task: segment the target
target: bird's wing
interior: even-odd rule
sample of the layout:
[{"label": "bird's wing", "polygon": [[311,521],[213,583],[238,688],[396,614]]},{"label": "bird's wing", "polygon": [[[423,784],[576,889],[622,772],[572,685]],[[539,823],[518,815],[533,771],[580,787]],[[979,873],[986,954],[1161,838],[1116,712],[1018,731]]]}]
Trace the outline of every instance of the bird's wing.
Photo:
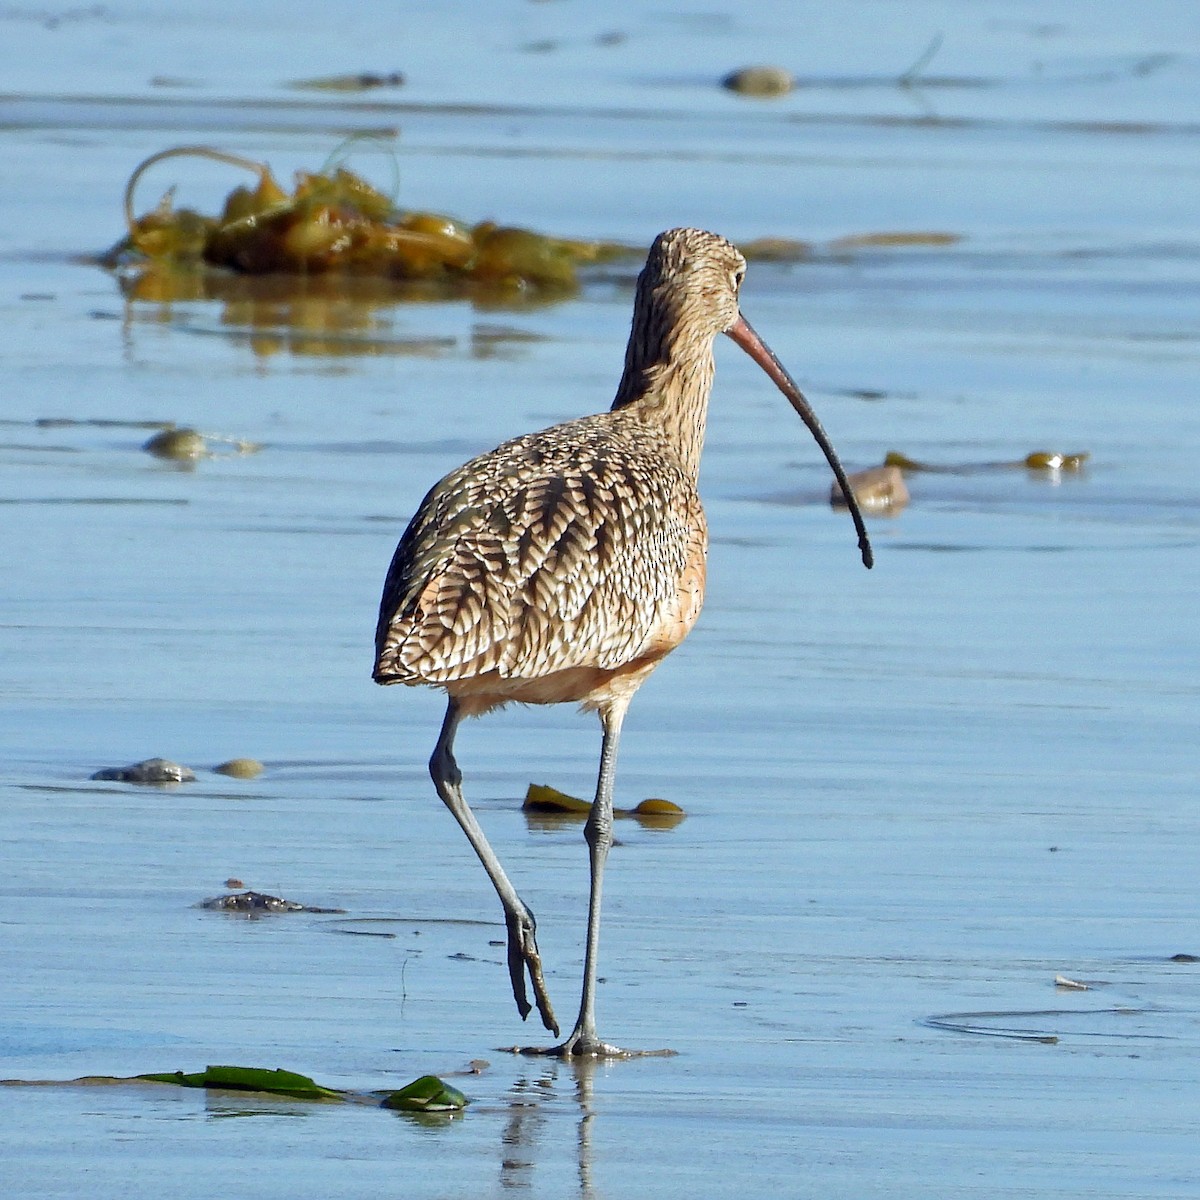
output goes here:
[{"label": "bird's wing", "polygon": [[637,448],[586,438],[587,426],[563,438],[550,431],[511,442],[453,472],[431,490],[399,543],[386,583],[378,627],[376,676],[439,684],[495,671],[503,678],[531,679],[574,667],[614,668],[637,658],[659,625],[665,608],[674,604],[696,537],[698,502],[684,473],[638,453]]}]

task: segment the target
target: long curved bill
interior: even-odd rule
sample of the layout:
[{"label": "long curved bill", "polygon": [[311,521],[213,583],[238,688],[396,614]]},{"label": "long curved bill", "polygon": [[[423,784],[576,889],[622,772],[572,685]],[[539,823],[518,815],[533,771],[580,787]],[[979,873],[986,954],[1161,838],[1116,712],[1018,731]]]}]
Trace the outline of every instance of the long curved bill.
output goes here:
[{"label": "long curved bill", "polygon": [[858,534],[858,544],[864,566],[870,569],[873,565],[873,552],[862,515],[841,463],[814,411],[794,381],[775,355],[744,318],[740,316],[735,324],[724,332],[759,364],[788,400],[806,425],[826,457],[841,488]]}]

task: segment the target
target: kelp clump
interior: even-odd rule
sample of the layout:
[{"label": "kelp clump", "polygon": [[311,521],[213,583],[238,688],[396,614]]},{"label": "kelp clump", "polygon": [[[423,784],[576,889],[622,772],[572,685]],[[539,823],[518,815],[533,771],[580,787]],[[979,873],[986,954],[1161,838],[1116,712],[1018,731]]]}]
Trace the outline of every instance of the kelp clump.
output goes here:
[{"label": "kelp clump", "polygon": [[[374,276],[402,280],[459,281],[498,290],[570,290],[576,286],[578,265],[624,256],[629,248],[610,243],[561,239],[486,221],[471,226],[439,213],[397,210],[391,198],[342,165],[314,173],[300,170],[290,193],[278,183],[267,165],[200,145],[167,149],[144,160],[134,171],[126,187],[124,205],[128,233],[102,260],[111,267],[143,263],[185,268],[216,267],[247,275],[281,274]],[[172,188],[154,209],[137,217],[133,197],[143,173],[162,160],[182,156],[203,157],[239,167],[257,175],[257,183],[230,191],[219,216],[175,206]]]}]

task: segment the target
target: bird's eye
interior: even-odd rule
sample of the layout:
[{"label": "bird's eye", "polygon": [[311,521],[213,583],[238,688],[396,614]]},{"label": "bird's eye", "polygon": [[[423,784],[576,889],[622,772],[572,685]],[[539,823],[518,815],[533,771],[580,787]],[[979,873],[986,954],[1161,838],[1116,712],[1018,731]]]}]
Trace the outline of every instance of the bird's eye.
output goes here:
[{"label": "bird's eye", "polygon": [[732,277],[734,292],[739,291],[744,279],[746,270],[744,266],[738,268],[733,272]]}]

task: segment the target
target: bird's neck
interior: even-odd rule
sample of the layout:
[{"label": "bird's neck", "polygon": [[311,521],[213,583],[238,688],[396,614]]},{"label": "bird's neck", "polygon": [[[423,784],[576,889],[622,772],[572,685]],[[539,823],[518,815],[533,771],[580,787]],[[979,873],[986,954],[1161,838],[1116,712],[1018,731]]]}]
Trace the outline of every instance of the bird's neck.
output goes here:
[{"label": "bird's neck", "polygon": [[658,430],[674,448],[684,466],[694,478],[698,476],[705,432],[708,406],[714,374],[714,362],[711,338],[693,341],[665,337],[649,347],[636,345],[631,336],[625,367],[611,410],[627,412],[630,417]]}]

